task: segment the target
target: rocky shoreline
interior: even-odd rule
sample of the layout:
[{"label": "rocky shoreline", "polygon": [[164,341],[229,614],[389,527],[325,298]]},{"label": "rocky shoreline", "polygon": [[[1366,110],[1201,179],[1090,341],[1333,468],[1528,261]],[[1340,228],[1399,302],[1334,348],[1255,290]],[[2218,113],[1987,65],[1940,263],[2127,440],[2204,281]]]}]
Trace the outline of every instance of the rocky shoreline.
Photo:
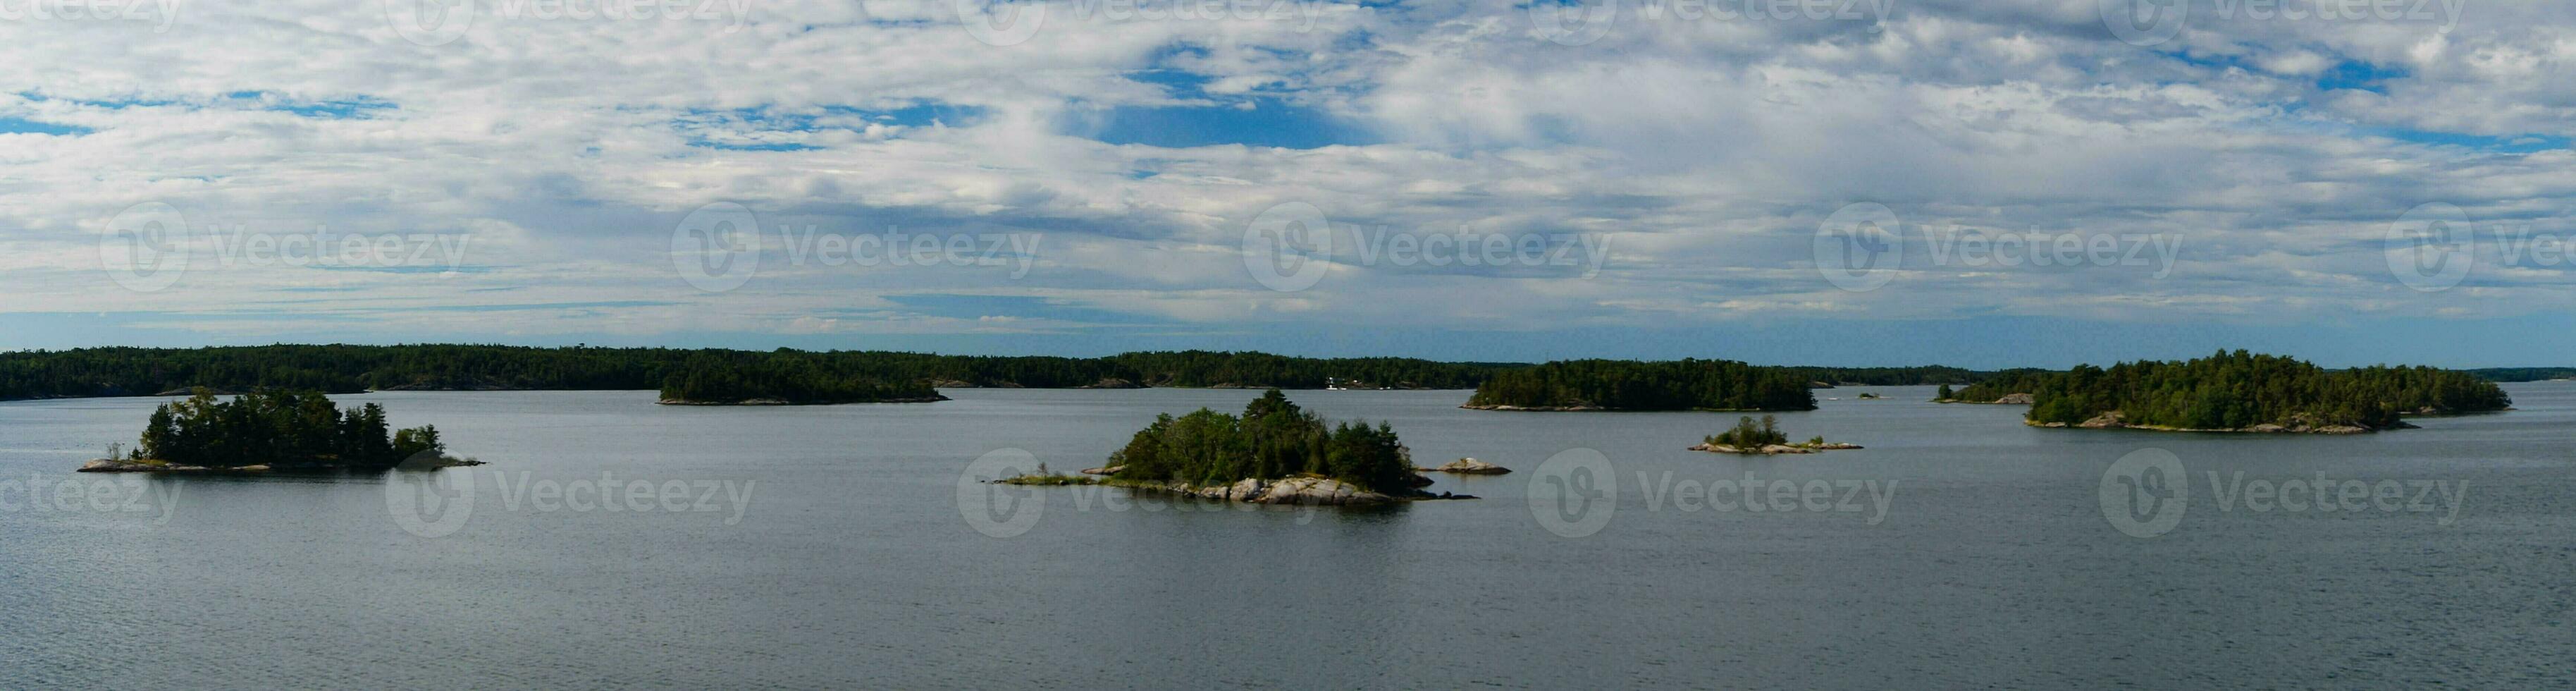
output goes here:
[{"label": "rocky shoreline", "polygon": [[2012,393],[1993,401],[1978,401],[1955,399],[1938,399],[1933,402],[1944,404],[1994,405],[2032,405],[2035,401],[2035,395],[2027,393]]},{"label": "rocky shoreline", "polygon": [[2026,425],[2043,428],[2110,429],[2126,429],[2148,431],[2217,433],[2357,435],[2393,429],[2412,429],[2418,426],[2400,421],[2382,429],[2353,424],[2329,423],[2303,418],[2294,419],[2284,423],[2266,423],[2240,428],[2188,428],[2132,423],[2126,421],[2121,411],[2109,411],[2080,423],[2024,421]]},{"label": "rocky shoreline", "polygon": [[1768,444],[1757,447],[1742,447],[1720,444],[1704,444],[1691,446],[1687,450],[1742,455],[1767,455],[1814,454],[1830,450],[1851,450],[1865,448],[1859,445],[1844,443],[1802,444]]},{"label": "rocky shoreline", "polygon": [[695,406],[784,406],[807,405],[834,405],[880,403],[928,403],[951,400],[942,394],[928,397],[839,401],[818,401],[800,402],[771,397],[748,398],[737,401],[704,401],[681,399],[663,398],[656,401],[656,405]]},{"label": "rocky shoreline", "polygon": [[[347,470],[346,466],[332,465],[285,465],[263,464],[234,467],[217,467],[174,465],[158,460],[106,459],[89,460],[75,472],[85,473],[176,473],[199,474],[259,474],[273,472],[314,472]],[[418,470],[486,465],[479,460],[450,457],[443,457],[436,460],[417,462],[407,461],[397,469]]]},{"label": "rocky shoreline", "polygon": [[1415,468],[1416,472],[1438,472],[1460,474],[1493,475],[1508,474],[1511,470],[1492,463],[1479,461],[1473,458],[1462,458],[1439,467]]}]

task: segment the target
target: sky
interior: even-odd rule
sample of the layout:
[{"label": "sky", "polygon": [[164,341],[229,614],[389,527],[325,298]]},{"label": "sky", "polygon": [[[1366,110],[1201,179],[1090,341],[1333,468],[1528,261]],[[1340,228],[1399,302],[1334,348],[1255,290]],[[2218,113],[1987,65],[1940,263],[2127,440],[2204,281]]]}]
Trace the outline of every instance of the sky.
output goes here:
[{"label": "sky", "polygon": [[442,0],[284,2],[0,0],[0,349],[336,342],[651,345],[1085,355],[1182,347],[1505,362],[1579,357],[1740,359],[1764,364],[2042,366],[2198,356],[2223,347],[2286,353],[2329,365],[2576,366],[2576,151],[2576,4],[2539,2],[2280,0],[1611,0],[1512,2],[885,2]]}]

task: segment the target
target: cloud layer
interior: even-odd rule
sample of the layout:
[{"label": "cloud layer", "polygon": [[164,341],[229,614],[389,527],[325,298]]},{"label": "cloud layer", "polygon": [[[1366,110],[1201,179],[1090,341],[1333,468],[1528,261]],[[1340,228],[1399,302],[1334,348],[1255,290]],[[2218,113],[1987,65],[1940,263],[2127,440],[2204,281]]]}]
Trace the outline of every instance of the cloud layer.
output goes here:
[{"label": "cloud layer", "polygon": [[[59,5],[0,0],[0,277],[8,314],[127,314],[126,327],[195,333],[210,341],[470,335],[507,341],[761,333],[872,348],[890,337],[1230,338],[1302,326],[1544,333],[1731,327],[1793,318],[1891,322],[2009,318],[2263,325],[2529,318],[2576,309],[2560,235],[2576,231],[2569,120],[2576,112],[2576,8],[2544,3],[2196,3],[2161,35],[2114,2],[1919,0],[1516,3],[1072,2],[484,2],[440,16],[416,2],[145,3],[134,18],[64,17]],[[1877,235],[1818,237],[1855,204],[1881,204],[1899,223]],[[740,204],[759,230],[689,234],[688,217],[711,204]],[[938,253],[825,263],[814,248],[892,246],[930,238]],[[185,224],[132,250],[137,206],[156,203]],[[1332,227],[1265,234],[1260,218],[1302,203]],[[135,290],[136,263],[184,252],[167,285]],[[749,278],[713,290],[692,279],[723,259]],[[1303,261],[1323,262],[1319,276],[1281,290]]]}]

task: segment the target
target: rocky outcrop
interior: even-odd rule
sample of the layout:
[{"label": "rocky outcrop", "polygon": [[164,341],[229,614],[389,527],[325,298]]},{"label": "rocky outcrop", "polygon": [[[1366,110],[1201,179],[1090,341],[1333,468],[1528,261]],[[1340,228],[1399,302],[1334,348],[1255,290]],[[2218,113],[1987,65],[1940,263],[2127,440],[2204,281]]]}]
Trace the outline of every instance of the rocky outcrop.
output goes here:
[{"label": "rocky outcrop", "polygon": [[1129,389],[1146,388],[1135,382],[1121,378],[1110,377],[1100,379],[1092,384],[1076,387],[1083,389]]},{"label": "rocky outcrop", "polygon": [[214,473],[265,472],[272,468],[267,465],[258,465],[224,468],[171,465],[165,462],[145,460],[94,459],[83,465],[77,472],[92,473],[131,473],[135,472],[152,473],[174,472],[183,473]]},{"label": "rocky outcrop", "polygon": [[1313,476],[1300,476],[1276,480],[1246,479],[1227,485],[1205,486],[1174,482],[1156,486],[1163,490],[1210,499],[1265,504],[1302,505],[1369,505],[1390,503],[1400,500],[1395,496],[1363,490],[1354,485],[1329,478]]},{"label": "rocky outcrop", "polygon": [[[2111,429],[2130,429],[2156,431],[2225,433],[2353,435],[2376,432],[2378,429],[2360,425],[2319,420],[2305,416],[2299,416],[2285,422],[2259,424],[2241,428],[2189,428],[2131,423],[2126,421],[2123,412],[2114,410],[2072,425],[2060,422],[2025,422],[2030,426],[2054,428]],[[2399,422],[2386,429],[2415,428],[2412,424]]]},{"label": "rocky outcrop", "polygon": [[1986,405],[2032,405],[2035,401],[2035,395],[2028,393],[2011,393],[1992,401],[1965,400],[1956,398],[1944,399],[1936,399],[1935,403],[1973,404]]},{"label": "rocky outcrop", "polygon": [[662,405],[691,406],[777,406],[800,405],[835,405],[865,403],[927,403],[952,400],[943,395],[934,395],[926,397],[845,401],[832,400],[822,401],[793,401],[772,397],[759,397],[728,401],[711,401],[671,398],[661,398],[656,403]]},{"label": "rocky outcrop", "polygon": [[1100,475],[1102,476],[1113,475],[1125,468],[1123,465],[1083,469],[1078,472],[1089,475]]},{"label": "rocky outcrop", "polygon": [[1417,468],[1417,472],[1439,472],[1459,474],[1505,474],[1513,472],[1507,468],[1490,463],[1479,461],[1473,458],[1462,458],[1441,466],[1432,468]]},{"label": "rocky outcrop", "polygon": [[1702,444],[1689,447],[1689,450],[1744,455],[1814,454],[1829,450],[1847,450],[1864,448],[1856,444],[1840,443],[1825,443],[1823,444],[1771,444],[1754,447],[1742,447],[1720,444]]}]

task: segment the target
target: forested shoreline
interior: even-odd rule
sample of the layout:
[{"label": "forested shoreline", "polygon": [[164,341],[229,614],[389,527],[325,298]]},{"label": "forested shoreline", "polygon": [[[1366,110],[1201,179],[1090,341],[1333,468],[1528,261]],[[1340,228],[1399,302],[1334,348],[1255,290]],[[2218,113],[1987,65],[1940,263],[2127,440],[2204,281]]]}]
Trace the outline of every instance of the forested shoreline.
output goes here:
[{"label": "forested shoreline", "polygon": [[1465,407],[1496,410],[1601,411],[1799,411],[1817,408],[1810,380],[1794,369],[1757,366],[1730,360],[1689,360],[1662,362],[1603,360],[1573,360],[1496,373],[1477,389]]},{"label": "forested shoreline", "polygon": [[[1525,363],[1440,362],[1413,358],[1306,358],[1255,352],[1176,351],[1134,352],[1102,357],[944,355],[912,352],[691,349],[422,344],[418,345],[286,345],[179,348],[104,347],[57,351],[0,351],[0,400],[121,396],[175,395],[201,387],[225,393],[284,388],[345,394],[376,390],[654,390],[679,400],[734,401],[771,397],[827,402],[918,399],[934,396],[933,387],[1092,388],[1475,389],[1498,372],[1531,368]],[[1983,373],[1947,367],[1857,368],[1788,367],[1775,369],[1802,382],[1878,385],[1968,383]]]},{"label": "forested shoreline", "polygon": [[[1474,407],[1643,409],[1802,410],[1813,408],[1813,395],[1791,390],[1824,385],[1967,385],[1954,398],[1988,403],[2010,393],[2026,393],[2061,372],[2031,369],[1984,371],[1942,366],[1882,367],[1759,366],[1724,360],[1661,361],[1583,360],[1543,364],[1443,362],[1411,358],[1306,358],[1255,352],[1176,351],[1134,352],[1103,357],[981,356],[882,351],[813,351],[420,344],[416,345],[288,345],[169,348],[104,347],[57,351],[0,351],[0,400],[180,394],[199,388],[236,393],[276,389],[346,394],[375,390],[652,390],[676,401],[731,402],[767,399],[790,403],[936,400],[938,387],[1083,388],[1477,389]],[[2465,371],[2461,374],[2491,382],[2576,377],[2576,368],[2503,368]]]},{"label": "forested shoreline", "polygon": [[2102,368],[2088,365],[2053,373],[2026,372],[1993,378],[1955,393],[1956,401],[1988,402],[2013,394],[2029,394],[2032,406],[2025,419],[2036,425],[2261,431],[2365,431],[2398,427],[2402,416],[2489,412],[2509,408],[2512,400],[2493,382],[2465,372],[2425,367],[2376,366],[2332,371],[2294,358],[2235,351],[2183,362],[2139,361]]},{"label": "forested shoreline", "polygon": [[932,387],[1094,388],[1171,387],[1469,389],[1494,371],[1527,366],[1508,363],[1445,363],[1405,358],[1300,358],[1252,352],[1135,352],[1100,358],[969,356],[900,352],[571,347],[561,348],[479,345],[273,345],[184,349],[123,347],[0,353],[0,400],[116,396],[152,396],[201,388],[240,392],[274,388],[353,394],[371,390],[656,390],[694,400],[735,400],[792,394],[795,398],[825,401],[902,399],[934,395]]}]

